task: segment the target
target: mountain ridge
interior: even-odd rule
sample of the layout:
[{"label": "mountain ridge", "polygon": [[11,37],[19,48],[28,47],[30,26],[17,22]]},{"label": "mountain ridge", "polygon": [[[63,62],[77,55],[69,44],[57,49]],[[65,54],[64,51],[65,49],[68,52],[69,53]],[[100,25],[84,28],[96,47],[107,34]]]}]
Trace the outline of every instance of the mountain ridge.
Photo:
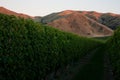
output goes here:
[{"label": "mountain ridge", "polygon": [[[45,23],[52,21],[57,18],[57,19],[60,18],[62,17],[60,16],[65,16],[67,14],[68,16],[68,12],[70,14],[74,12],[78,12],[84,15],[85,16],[86,16],[98,22],[99,23],[104,25],[112,29],[113,30],[115,30],[119,25],[120,27],[120,14],[110,13],[111,12],[107,13],[103,13],[94,11],[78,11],[70,10],[66,10],[64,11],[53,13],[50,14],[38,19],[38,18],[36,19],[40,21],[38,22],[42,21],[40,22]],[[46,17],[48,18],[46,19],[45,20]],[[64,13],[61,13],[62,12]],[[59,14],[60,13],[62,14]],[[57,15],[58,14],[60,15]],[[49,19],[48,17],[49,16]]]},{"label": "mountain ridge", "polygon": [[112,35],[113,31],[106,26],[102,24],[99,23],[91,18],[88,17],[83,14],[79,13],[81,12],[71,10],[68,10],[64,11],[56,13],[51,14],[42,18],[41,17],[41,22],[54,27],[64,31],[71,32],[77,34],[81,36],[93,37],[104,36],[108,36]]}]

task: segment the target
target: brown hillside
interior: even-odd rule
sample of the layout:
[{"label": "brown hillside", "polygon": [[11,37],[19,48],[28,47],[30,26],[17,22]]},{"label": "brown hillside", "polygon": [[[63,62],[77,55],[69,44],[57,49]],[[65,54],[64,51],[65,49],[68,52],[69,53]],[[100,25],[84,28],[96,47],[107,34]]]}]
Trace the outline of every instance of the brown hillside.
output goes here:
[{"label": "brown hillside", "polygon": [[83,36],[93,37],[102,36],[107,36],[112,35],[112,30],[101,24],[91,19],[76,11],[72,11],[69,10],[61,12],[58,14],[56,14],[62,17],[60,18],[56,18],[58,19],[51,20],[51,22],[48,22],[48,25],[50,25],[56,28],[58,28],[62,30],[70,32]]},{"label": "brown hillside", "polygon": [[8,15],[12,15],[24,18],[33,18],[33,17],[26,15],[27,14],[17,13],[15,12],[7,9],[3,7],[0,7],[0,13],[7,14]]}]

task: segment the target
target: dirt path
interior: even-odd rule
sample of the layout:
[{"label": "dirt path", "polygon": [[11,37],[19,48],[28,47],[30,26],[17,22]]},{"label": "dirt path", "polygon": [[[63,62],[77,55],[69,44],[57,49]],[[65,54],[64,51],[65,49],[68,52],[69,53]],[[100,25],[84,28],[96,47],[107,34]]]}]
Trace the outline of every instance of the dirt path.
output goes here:
[{"label": "dirt path", "polygon": [[70,65],[66,66],[66,68],[58,70],[55,77],[55,74],[54,76],[55,73],[51,73],[51,76],[50,74],[46,80],[70,80],[79,72],[80,68],[81,68],[85,65],[89,63],[90,59],[91,59],[95,52],[95,49],[94,51],[90,51],[92,52],[86,55],[78,61],[74,63],[73,63]]},{"label": "dirt path", "polygon": [[77,74],[77,75],[74,76],[72,80],[103,80],[104,74],[104,55],[101,51],[102,48],[98,48],[94,53],[94,54],[90,60],[88,64],[87,64],[82,68],[81,68]]},{"label": "dirt path", "polygon": [[[70,80],[79,72],[80,68],[84,67],[85,65],[89,63],[90,60],[94,54],[94,52],[93,52],[89,54],[88,54],[82,58],[76,63],[71,66],[70,65],[68,69],[67,69],[65,73],[63,73],[63,74],[59,80]],[[65,74],[66,74],[66,75],[65,76]]]},{"label": "dirt path", "polygon": [[[90,60],[93,56],[98,48],[92,51],[88,54],[82,58],[77,62],[72,64],[73,65],[66,66],[68,67],[61,72],[59,73],[62,75],[59,76],[55,79],[53,80],[72,80],[72,79],[76,74],[77,76],[77,74],[81,68],[82,68],[87,64],[91,61]],[[61,74],[61,73],[62,73],[63,74]]]},{"label": "dirt path", "polygon": [[104,57],[104,80],[114,80],[113,73],[113,71],[111,70],[113,70],[108,57],[106,54]]},{"label": "dirt path", "polygon": [[113,75],[113,71],[111,70],[113,70],[111,65],[107,54],[105,53],[103,48],[101,48],[96,52],[95,53],[92,58],[89,62],[89,63],[85,65],[82,69],[80,69],[78,73],[72,80],[115,80]]},{"label": "dirt path", "polygon": [[92,51],[88,54],[82,58],[77,62],[72,64],[73,65],[69,65],[65,68],[57,71],[59,72],[56,73],[56,76],[51,75],[53,76],[52,77],[45,80],[114,80],[114,79],[111,66],[107,55],[103,55],[106,54],[102,51],[105,51],[101,49],[103,48],[97,48],[96,50]]}]

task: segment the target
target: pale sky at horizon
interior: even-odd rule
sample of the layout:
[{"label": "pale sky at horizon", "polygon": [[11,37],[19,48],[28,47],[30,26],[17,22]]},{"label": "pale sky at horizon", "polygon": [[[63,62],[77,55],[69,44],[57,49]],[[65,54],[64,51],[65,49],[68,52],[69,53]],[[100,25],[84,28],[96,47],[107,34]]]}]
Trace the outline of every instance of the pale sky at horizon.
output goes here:
[{"label": "pale sky at horizon", "polygon": [[94,11],[101,12],[105,13],[103,12],[108,12],[120,14],[120,0],[58,0],[60,1],[56,0],[23,0],[25,1],[21,0],[0,0],[0,6],[4,7],[11,10],[19,13],[23,13],[33,16],[44,16],[54,12],[59,12],[65,10],[75,10],[84,11],[82,10],[87,11]]}]

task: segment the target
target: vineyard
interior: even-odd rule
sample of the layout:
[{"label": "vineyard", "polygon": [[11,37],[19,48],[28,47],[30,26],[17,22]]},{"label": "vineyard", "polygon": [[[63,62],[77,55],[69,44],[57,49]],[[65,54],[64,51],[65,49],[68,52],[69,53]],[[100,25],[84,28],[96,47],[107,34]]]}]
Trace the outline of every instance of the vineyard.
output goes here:
[{"label": "vineyard", "polygon": [[0,75],[1,73],[0,80],[8,79],[11,80],[15,80],[16,78],[19,80],[27,80],[31,79],[33,80],[37,79],[38,80],[44,78],[45,78],[45,76],[51,72],[52,72],[61,67],[63,67],[77,60],[81,57],[87,54],[89,50],[93,49],[99,45],[101,45],[100,41],[98,41],[81,37],[74,35],[70,33],[63,32],[41,24],[41,25],[32,21],[33,20],[26,20],[21,18],[17,18],[13,16],[9,16],[1,14],[0,15],[0,65],[1,63],[0,70]]},{"label": "vineyard", "polygon": [[0,14],[0,80],[45,80],[46,76],[53,72],[56,72],[57,70],[77,61],[95,49],[101,46],[106,45],[107,50],[106,52],[111,54],[108,54],[110,58],[112,64],[114,68],[116,80],[120,80],[120,50],[119,52],[120,46],[120,40],[119,42],[120,34],[120,29],[117,30],[112,38],[110,38],[104,45],[104,42],[96,39],[82,37],[75,35],[71,33],[64,32],[57,29],[52,28],[52,27],[37,23],[29,19],[25,19],[13,16],[3,15],[5,14]]}]

